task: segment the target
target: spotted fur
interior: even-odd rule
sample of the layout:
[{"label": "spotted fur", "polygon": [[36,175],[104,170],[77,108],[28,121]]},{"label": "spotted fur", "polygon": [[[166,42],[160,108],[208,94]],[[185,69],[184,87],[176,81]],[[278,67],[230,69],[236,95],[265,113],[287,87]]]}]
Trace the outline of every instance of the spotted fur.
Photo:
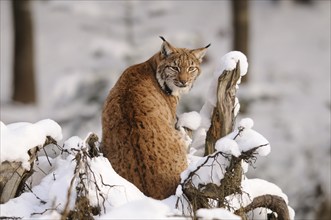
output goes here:
[{"label": "spotted fur", "polygon": [[190,90],[195,80],[200,73],[200,64],[207,48],[191,50],[183,48],[175,48],[162,38],[164,40],[160,51],[145,62],[130,67],[126,69],[110,92],[105,102],[102,115],[102,151],[109,160],[116,172],[134,184],[146,195],[158,199],[163,199],[174,194],[180,179],[180,173],[187,167],[186,146],[179,132],[175,127],[176,121],[176,109],[178,101],[180,95]]}]

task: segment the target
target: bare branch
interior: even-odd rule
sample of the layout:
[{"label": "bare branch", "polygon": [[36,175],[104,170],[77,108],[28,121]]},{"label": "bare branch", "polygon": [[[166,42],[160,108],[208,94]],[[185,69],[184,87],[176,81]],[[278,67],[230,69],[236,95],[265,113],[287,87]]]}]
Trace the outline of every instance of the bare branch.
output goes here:
[{"label": "bare branch", "polygon": [[274,212],[276,212],[278,216],[277,220],[290,220],[288,207],[286,203],[282,197],[274,195],[266,194],[268,195],[257,196],[259,197],[254,198],[252,202],[248,205],[245,207],[235,211],[235,214],[239,214],[241,212],[247,213],[257,208],[267,208]]},{"label": "bare branch", "polygon": [[61,205],[59,204],[54,208],[50,208],[46,209],[42,212],[38,213],[34,212],[35,213],[31,213],[31,217],[33,215],[42,215],[48,211],[57,211],[57,208]]},{"label": "bare branch", "polygon": [[0,219],[3,220],[1,219],[5,220],[12,219],[14,220],[23,219],[23,217],[19,217],[9,216],[0,216]]}]

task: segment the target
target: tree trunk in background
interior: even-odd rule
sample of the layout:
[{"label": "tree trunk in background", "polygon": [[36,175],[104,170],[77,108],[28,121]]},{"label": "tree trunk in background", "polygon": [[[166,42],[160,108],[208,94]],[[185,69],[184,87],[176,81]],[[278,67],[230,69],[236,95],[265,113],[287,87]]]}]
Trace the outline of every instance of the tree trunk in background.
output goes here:
[{"label": "tree trunk in background", "polygon": [[[231,1],[232,5],[232,9],[233,31],[233,50],[240,51],[246,55],[248,58],[249,54],[249,44],[248,46],[249,40],[249,0],[233,0]],[[248,79],[247,74],[246,76],[242,78],[242,83],[247,82]]]},{"label": "tree trunk in background", "polygon": [[13,72],[13,100],[18,102],[27,103],[36,103],[36,98],[34,70],[34,63],[33,40],[33,32],[31,12],[30,8],[31,6],[31,0],[12,0],[13,14],[14,36],[14,54],[13,65],[14,63]]}]

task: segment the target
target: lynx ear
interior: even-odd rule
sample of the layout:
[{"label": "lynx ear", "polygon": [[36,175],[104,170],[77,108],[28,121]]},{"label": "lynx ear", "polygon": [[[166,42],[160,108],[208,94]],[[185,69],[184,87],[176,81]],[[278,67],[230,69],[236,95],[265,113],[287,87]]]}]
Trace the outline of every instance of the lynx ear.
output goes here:
[{"label": "lynx ear", "polygon": [[208,44],[206,47],[197,49],[191,50],[191,53],[200,61],[198,62],[202,62],[202,59],[205,55],[207,51],[207,48],[212,44]]},{"label": "lynx ear", "polygon": [[161,54],[165,57],[167,57],[174,52],[175,52],[175,48],[161,36],[160,37],[163,41],[161,48]]}]

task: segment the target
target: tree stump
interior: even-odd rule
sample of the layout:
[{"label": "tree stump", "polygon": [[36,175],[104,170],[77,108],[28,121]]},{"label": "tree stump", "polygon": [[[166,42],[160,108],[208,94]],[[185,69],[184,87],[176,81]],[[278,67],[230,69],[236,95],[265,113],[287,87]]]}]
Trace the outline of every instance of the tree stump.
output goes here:
[{"label": "tree stump", "polygon": [[32,168],[36,157],[37,147],[36,147],[29,150],[30,160],[29,159],[30,165],[30,170],[26,170],[26,169],[22,167],[22,162],[10,161],[5,161],[1,163],[0,170],[0,204],[6,203],[8,201],[12,198],[14,198],[20,195],[25,184],[25,181],[31,176],[33,172]]},{"label": "tree stump", "polygon": [[234,113],[236,93],[237,89],[236,86],[238,81],[240,77],[240,62],[238,61],[235,69],[230,71],[225,70],[222,74],[218,79],[217,98],[217,103],[215,108],[214,108],[211,120],[211,125],[207,133],[205,145],[205,156],[216,152],[214,147],[217,140],[225,136],[233,131],[235,121],[235,117]]},{"label": "tree stump", "polygon": [[[242,160],[246,161],[253,157],[257,147],[242,153],[239,157],[229,156],[229,164],[225,171],[224,176],[221,180],[219,185],[215,183],[209,183],[206,185],[200,185],[197,187],[192,184],[191,178],[196,175],[197,171],[206,164],[208,160],[216,157],[222,155],[222,152],[215,152],[215,145],[216,141],[232,132],[233,133],[236,115],[235,111],[236,107],[236,101],[237,83],[241,76],[240,71],[240,64],[238,60],[235,69],[229,71],[225,69],[218,79],[217,96],[217,102],[212,114],[211,121],[211,125],[207,133],[205,145],[205,155],[206,161],[199,166],[189,174],[187,178],[182,183],[183,192],[190,204],[193,211],[193,218],[197,220],[196,211],[201,208],[226,207],[228,203],[226,197],[230,195],[239,195],[243,193],[241,185],[243,173],[242,164]],[[247,213],[259,207],[267,208],[274,212],[276,212],[279,220],[289,220],[289,213],[287,205],[283,198],[273,195],[263,195],[253,199],[253,201],[245,207],[242,207],[234,212],[236,214],[242,217],[242,219],[247,219]],[[217,201],[217,205],[209,202],[211,200]]]},{"label": "tree stump", "polygon": [[28,170],[22,167],[22,161],[2,161],[0,168],[0,204],[5,203],[11,199],[19,196],[22,192],[24,188],[26,180],[33,174],[33,168],[34,162],[37,156],[37,152],[42,148],[50,144],[56,144],[56,141],[51,137],[47,135],[45,142],[42,146],[37,146],[30,149],[27,153],[30,157],[29,161],[30,165],[30,169]]}]

